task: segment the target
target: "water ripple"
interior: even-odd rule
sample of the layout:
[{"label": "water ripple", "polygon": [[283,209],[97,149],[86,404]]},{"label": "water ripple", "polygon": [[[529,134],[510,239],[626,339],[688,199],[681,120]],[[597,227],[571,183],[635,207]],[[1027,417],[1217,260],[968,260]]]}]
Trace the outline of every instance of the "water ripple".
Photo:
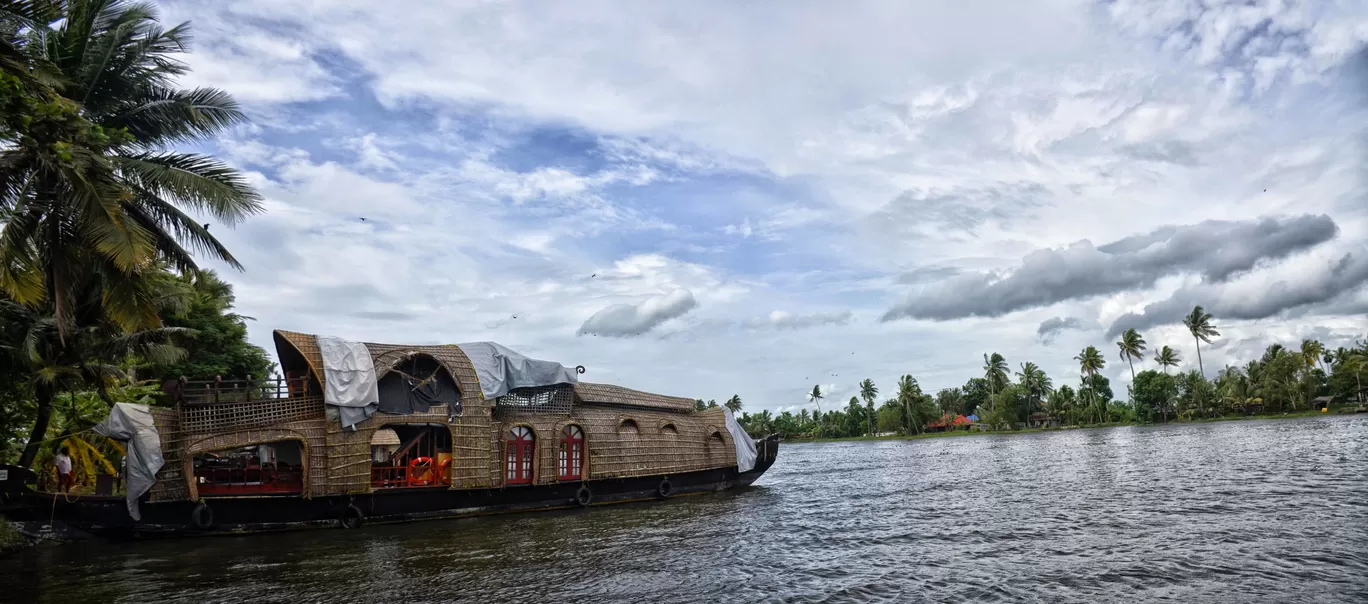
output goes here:
[{"label": "water ripple", "polygon": [[1336,417],[1272,422],[1236,422],[906,441],[785,445],[774,469],[753,488],[649,504],[576,511],[209,540],[39,548],[0,561],[0,599],[28,602],[448,602],[911,602],[1327,602],[1368,600],[1368,417]]}]

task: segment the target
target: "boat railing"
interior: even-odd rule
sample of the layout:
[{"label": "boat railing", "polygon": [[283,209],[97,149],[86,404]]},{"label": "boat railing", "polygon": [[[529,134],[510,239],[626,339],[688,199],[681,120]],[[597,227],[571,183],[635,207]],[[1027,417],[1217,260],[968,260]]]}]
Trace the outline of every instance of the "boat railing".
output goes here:
[{"label": "boat railing", "polygon": [[312,419],[323,416],[322,398],[309,392],[310,383],[307,377],[254,379],[250,378],[243,380],[223,380],[197,381],[179,380],[170,391],[180,410],[182,432],[205,434],[265,426],[291,421]]},{"label": "boat railing", "polygon": [[247,379],[222,379],[190,381],[182,378],[169,388],[176,402],[186,405],[210,405],[286,399],[305,396],[309,387],[309,377],[286,377],[254,378],[248,375]]},{"label": "boat railing", "polygon": [[301,493],[303,489],[303,468],[290,468],[280,469],[267,466],[231,466],[229,467],[201,467],[196,469],[195,473],[198,490],[201,495],[232,494],[282,493]]},{"label": "boat railing", "polygon": [[376,465],[371,467],[371,481],[373,489],[386,489],[409,488],[437,486],[450,486],[450,466],[410,466],[406,465],[384,466]]}]

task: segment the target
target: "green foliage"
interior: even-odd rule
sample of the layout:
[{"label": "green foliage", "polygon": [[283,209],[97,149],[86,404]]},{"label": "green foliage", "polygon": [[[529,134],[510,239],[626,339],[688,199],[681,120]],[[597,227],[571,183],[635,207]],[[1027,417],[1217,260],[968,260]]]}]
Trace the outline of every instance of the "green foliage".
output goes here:
[{"label": "green foliage", "polygon": [[977,413],[979,408],[990,404],[992,395],[989,382],[983,378],[975,377],[969,379],[961,389],[963,396],[963,414],[970,415]]},{"label": "green foliage", "polygon": [[990,392],[995,394],[1003,389],[1010,381],[1008,375],[1009,368],[1005,359],[1001,354],[995,352],[990,354],[984,353],[984,379],[987,381]]},{"label": "green foliage", "polygon": [[743,405],[742,401],[739,395],[734,394],[731,398],[726,401],[723,406],[734,414],[740,413],[742,409]]},{"label": "green foliage", "polygon": [[[126,373],[129,354],[161,366],[175,364],[178,351],[166,338],[185,329],[165,326],[163,319],[180,312],[181,292],[170,282],[168,269],[187,275],[196,270],[194,254],[204,254],[237,268],[241,266],[201,222],[204,216],[230,226],[261,209],[260,197],[240,174],[215,158],[176,151],[187,143],[202,142],[245,118],[230,95],[214,89],[181,90],[175,86],[188,69],[180,57],[187,48],[188,26],[162,27],[151,4],[96,0],[69,0],[61,2],[10,2],[0,5],[0,208],[0,311],[6,315],[0,325],[1,351],[22,376],[19,382],[25,403],[0,416],[0,421],[32,421],[32,430],[18,463],[31,464],[54,416],[53,404],[60,394],[89,389],[108,401],[110,386]],[[243,358],[223,365],[260,368],[259,358]],[[9,451],[12,430],[0,425]]]},{"label": "green foliage", "polygon": [[165,322],[168,326],[184,328],[186,332],[174,336],[175,341],[188,353],[184,359],[174,363],[150,364],[145,373],[146,377],[158,379],[175,379],[183,376],[191,380],[210,380],[218,376],[227,379],[265,378],[276,369],[265,350],[248,342],[246,320],[231,311],[234,300],[232,286],[221,280],[211,271],[202,271],[182,279],[194,292],[190,302],[184,310],[166,317]]},{"label": "green foliage", "polygon": [[1172,376],[1151,370],[1138,372],[1132,387],[1138,421],[1152,421],[1166,419],[1174,413],[1179,392],[1177,380]]}]

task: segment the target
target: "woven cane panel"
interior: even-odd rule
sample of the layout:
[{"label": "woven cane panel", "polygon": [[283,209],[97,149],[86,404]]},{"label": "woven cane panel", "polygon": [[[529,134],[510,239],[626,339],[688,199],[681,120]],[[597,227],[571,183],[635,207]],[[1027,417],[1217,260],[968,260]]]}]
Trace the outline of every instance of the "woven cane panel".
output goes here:
[{"label": "woven cane panel", "polygon": [[149,502],[185,500],[190,498],[181,462],[183,447],[179,425],[179,415],[174,408],[152,407],[149,410],[159,435],[164,463],[156,474],[154,483],[149,493]]},{"label": "woven cane panel", "polygon": [[568,385],[553,385],[549,386],[516,388],[510,391],[504,396],[495,399],[494,412],[496,419],[512,424],[518,418],[531,415],[545,415],[568,416],[571,412],[575,395],[573,389]]},{"label": "woven cane panel", "polygon": [[182,405],[181,430],[186,433],[203,435],[272,426],[287,422],[320,418],[324,414],[322,397],[303,397],[301,398],[200,405]]},{"label": "woven cane panel", "polygon": [[343,428],[336,422],[326,422],[326,440],[328,452],[328,492],[332,494],[370,493],[371,440],[376,430],[385,426],[414,423],[446,425],[452,436],[452,454],[451,473],[453,489],[486,488],[492,485],[490,478],[490,411],[487,404],[465,405],[463,400],[463,414],[452,423],[448,421],[446,405],[434,405],[428,412],[405,415],[378,413],[355,426],[355,431]]}]

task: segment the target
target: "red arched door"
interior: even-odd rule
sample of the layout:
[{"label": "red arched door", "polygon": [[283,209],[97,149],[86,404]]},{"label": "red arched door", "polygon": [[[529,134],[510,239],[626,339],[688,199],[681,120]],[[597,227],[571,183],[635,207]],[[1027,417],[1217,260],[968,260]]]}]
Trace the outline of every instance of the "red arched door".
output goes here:
[{"label": "red arched door", "polygon": [[535,438],[531,429],[525,426],[515,426],[509,432],[506,447],[506,471],[505,484],[530,484],[532,480],[533,457],[535,446]]},{"label": "red arched door", "polygon": [[560,480],[579,480],[582,476],[584,441],[584,436],[580,427],[575,424],[564,427],[561,439],[559,453],[558,473]]}]

